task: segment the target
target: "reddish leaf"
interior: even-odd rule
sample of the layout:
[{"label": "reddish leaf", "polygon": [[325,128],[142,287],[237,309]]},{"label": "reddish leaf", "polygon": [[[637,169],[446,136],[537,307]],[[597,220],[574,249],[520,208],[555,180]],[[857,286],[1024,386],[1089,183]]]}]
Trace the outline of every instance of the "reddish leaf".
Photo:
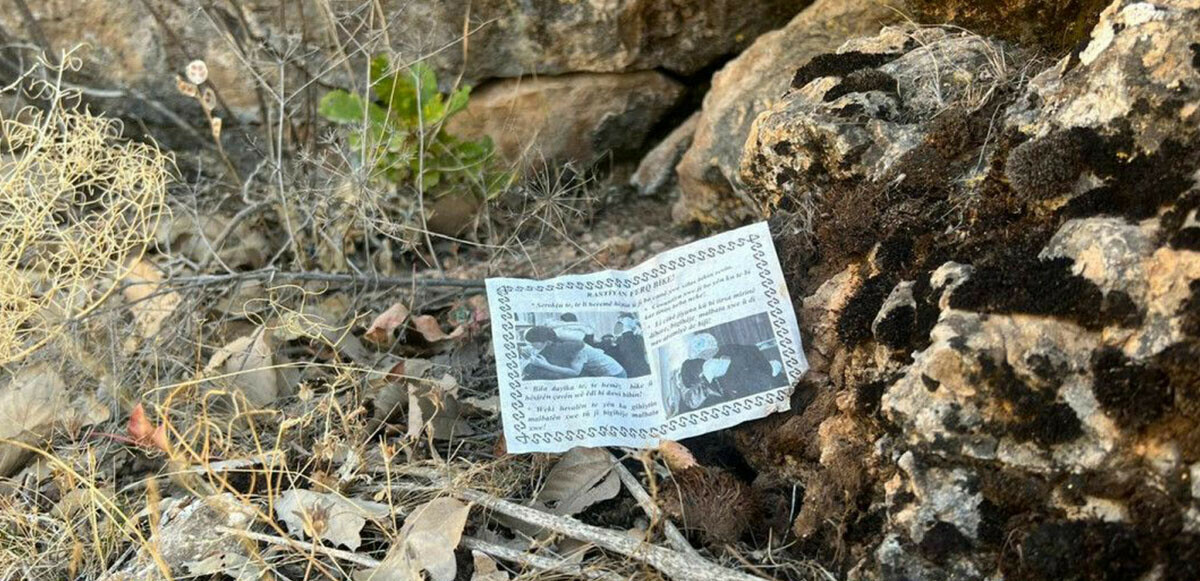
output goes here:
[{"label": "reddish leaf", "polygon": [[156,426],[147,418],[143,405],[139,403],[132,411],[128,424],[128,431],[132,440],[139,446],[150,449],[158,449],[165,452],[169,452],[165,425]]}]

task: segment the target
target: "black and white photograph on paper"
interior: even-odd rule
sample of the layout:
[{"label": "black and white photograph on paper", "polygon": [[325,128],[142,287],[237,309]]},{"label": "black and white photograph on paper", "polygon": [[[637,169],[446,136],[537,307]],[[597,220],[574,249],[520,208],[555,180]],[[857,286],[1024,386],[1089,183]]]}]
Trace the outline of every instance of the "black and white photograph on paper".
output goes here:
[{"label": "black and white photograph on paper", "polygon": [[519,338],[518,348],[520,353],[521,377],[525,380],[556,380],[586,377],[599,377],[631,379],[648,376],[651,372],[640,321],[635,313],[622,311],[606,312],[587,311],[571,312],[517,312],[515,329]]},{"label": "black and white photograph on paper", "polygon": [[663,440],[680,440],[788,410],[792,387],[807,369],[799,331],[767,223],[757,223],[667,250],[632,268],[560,276],[549,279],[490,278],[486,281],[506,446],[510,453],[562,452],[574,447],[616,446],[653,447]]},{"label": "black and white photograph on paper", "polygon": [[775,388],[787,386],[788,382],[777,342],[767,314],[761,313],[684,335],[658,348],[658,359],[662,370],[663,402],[667,418],[749,396]]}]

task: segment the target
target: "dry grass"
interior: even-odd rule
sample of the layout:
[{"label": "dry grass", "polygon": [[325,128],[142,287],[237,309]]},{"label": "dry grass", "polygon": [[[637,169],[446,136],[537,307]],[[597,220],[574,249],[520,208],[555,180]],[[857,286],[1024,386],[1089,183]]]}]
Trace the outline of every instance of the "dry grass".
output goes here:
[{"label": "dry grass", "polygon": [[38,97],[51,105],[45,110],[26,108],[10,119],[0,112],[0,305],[0,366],[17,361],[55,338],[72,318],[80,317],[104,302],[135,261],[145,252],[157,226],[166,191],[170,158],[151,145],[118,141],[119,125],[114,121],[66,106],[73,95],[65,94],[54,81],[38,80],[32,82]]}]

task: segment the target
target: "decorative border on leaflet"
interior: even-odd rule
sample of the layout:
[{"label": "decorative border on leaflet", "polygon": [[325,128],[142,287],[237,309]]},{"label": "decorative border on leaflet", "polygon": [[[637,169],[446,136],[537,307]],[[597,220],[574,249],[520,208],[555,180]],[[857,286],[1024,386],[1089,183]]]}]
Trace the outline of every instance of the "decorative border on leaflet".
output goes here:
[{"label": "decorative border on leaflet", "polygon": [[[613,278],[600,280],[564,281],[500,286],[495,291],[505,360],[498,363],[508,380],[512,413],[510,419],[515,439],[522,444],[557,443],[579,441],[591,438],[614,436],[626,438],[657,439],[683,428],[737,415],[743,412],[786,401],[802,367],[798,356],[800,352],[793,340],[784,309],[790,307],[790,303],[781,297],[773,276],[766,246],[760,234],[748,234],[670,259],[647,271],[626,279]],[[675,416],[660,428],[633,428],[612,425],[592,426],[586,428],[527,433],[526,428],[521,373],[517,351],[515,331],[515,317],[508,294],[514,291],[537,292],[567,290],[599,290],[611,288],[632,288],[684,267],[700,263],[748,245],[767,300],[767,311],[785,368],[789,376],[789,386],[764,392]]]}]

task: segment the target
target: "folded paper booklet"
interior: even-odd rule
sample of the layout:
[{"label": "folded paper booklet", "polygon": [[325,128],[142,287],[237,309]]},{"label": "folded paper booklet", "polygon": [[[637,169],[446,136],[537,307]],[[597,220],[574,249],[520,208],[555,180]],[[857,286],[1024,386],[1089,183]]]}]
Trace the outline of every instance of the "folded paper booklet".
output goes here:
[{"label": "folded paper booklet", "polygon": [[789,396],[797,380],[807,369],[795,315],[766,223],[758,223],[669,250],[629,270],[565,276],[542,281],[504,278],[487,279],[504,431],[509,452],[561,452],[575,446],[606,446],[654,447],[661,440],[676,440],[702,434],[789,409]]}]

